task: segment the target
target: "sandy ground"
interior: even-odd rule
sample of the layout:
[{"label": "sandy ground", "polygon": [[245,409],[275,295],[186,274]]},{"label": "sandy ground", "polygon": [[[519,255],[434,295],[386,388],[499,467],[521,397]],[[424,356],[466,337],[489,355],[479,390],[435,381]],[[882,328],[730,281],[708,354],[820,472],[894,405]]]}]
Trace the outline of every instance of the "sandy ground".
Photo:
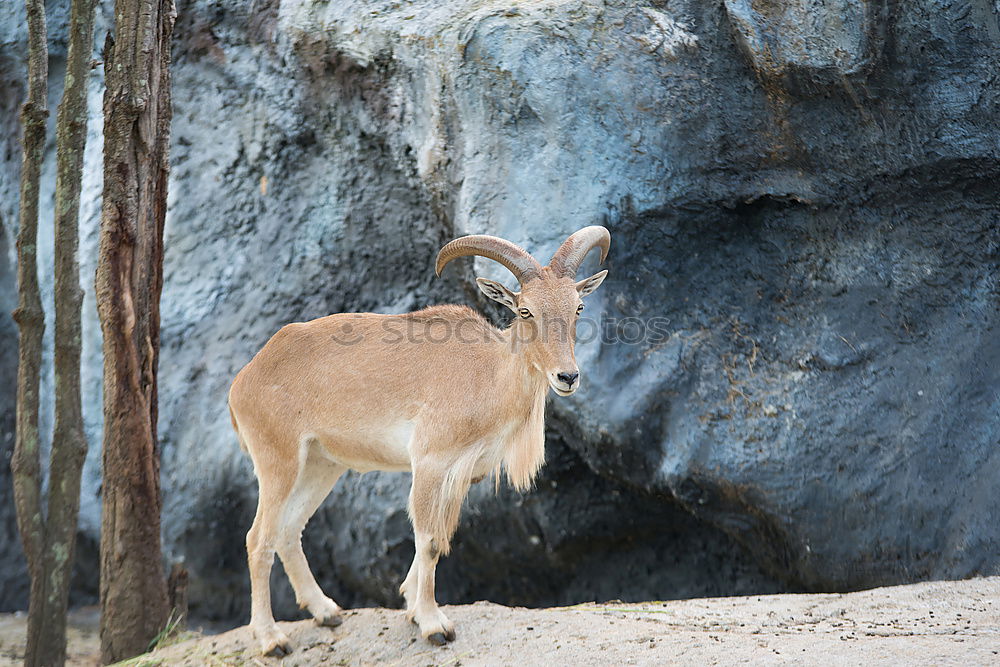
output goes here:
[{"label": "sandy ground", "polygon": [[[467,665],[571,665],[760,664],[871,665],[886,664],[966,666],[1000,664],[1000,577],[955,582],[934,582],[847,594],[803,594],[661,602],[593,604],[547,609],[509,608],[489,603],[445,607],[446,613],[457,623],[458,639],[447,647],[435,648],[424,642],[399,610],[363,609],[347,611],[343,625],[334,629],[316,627],[310,620],[280,624],[293,641],[295,652],[281,660],[257,657],[247,627],[216,635],[196,636],[130,661],[131,665],[256,665],[260,666],[355,665]],[[95,665],[97,650],[96,621],[93,612],[74,613],[70,644],[71,665]],[[23,644],[24,616],[0,615],[0,666],[15,665]]]}]

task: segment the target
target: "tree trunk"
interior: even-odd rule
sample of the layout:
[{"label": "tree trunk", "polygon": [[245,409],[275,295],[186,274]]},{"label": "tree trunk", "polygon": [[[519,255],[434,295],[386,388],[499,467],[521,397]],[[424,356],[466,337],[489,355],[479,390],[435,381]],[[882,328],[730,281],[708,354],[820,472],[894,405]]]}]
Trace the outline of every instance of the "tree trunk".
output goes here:
[{"label": "tree trunk", "polygon": [[39,644],[40,665],[62,665],[66,656],[66,614],[78,523],[81,475],[87,449],[83,426],[80,389],[81,326],[82,293],[78,257],[78,222],[83,160],[87,127],[87,90],[92,58],[95,0],[72,0],[66,68],[63,95],[57,114],[56,131],[56,165],[54,269],[54,340],[55,420],[50,458],[46,529],[45,569],[47,584],[41,621],[45,634],[52,639]]},{"label": "tree trunk", "polygon": [[25,129],[19,236],[19,305],[15,315],[21,329],[19,361],[17,436],[13,465],[15,476],[15,500],[32,583],[25,665],[63,665],[66,654],[65,622],[78,516],[81,472],[86,452],[80,397],[81,294],[77,256],[80,185],[87,119],[87,78],[91,62],[95,0],[73,0],[68,39],[67,68],[57,122],[57,158],[54,291],[55,299],[55,424],[51,452],[47,516],[43,516],[38,438],[38,383],[41,353],[41,335],[44,325],[38,289],[36,251],[39,173],[45,138],[47,60],[44,5],[36,0],[26,2],[29,30],[29,98],[23,111]]},{"label": "tree trunk", "polygon": [[39,179],[45,141],[47,110],[47,38],[43,0],[26,0],[28,32],[28,98],[22,109],[23,147],[19,210],[18,255],[18,305],[13,315],[19,329],[19,352],[16,403],[16,430],[14,451],[11,463],[15,505],[19,532],[23,543],[31,584],[25,665],[37,665],[42,626],[40,620],[45,594],[45,578],[42,573],[42,561],[45,550],[45,531],[41,497],[41,474],[39,460],[39,384],[44,324],[37,273],[37,242]]},{"label": "tree trunk", "polygon": [[162,283],[162,239],[167,190],[169,122],[171,113],[169,68],[171,35],[175,16],[173,0],[115,0],[115,39],[105,47],[106,62],[104,191],[96,288],[98,308],[104,339],[103,510],[101,540],[101,624],[102,660],[115,662],[143,652],[166,623],[169,609],[161,554],[159,464],[156,379],[159,345],[159,300]]}]

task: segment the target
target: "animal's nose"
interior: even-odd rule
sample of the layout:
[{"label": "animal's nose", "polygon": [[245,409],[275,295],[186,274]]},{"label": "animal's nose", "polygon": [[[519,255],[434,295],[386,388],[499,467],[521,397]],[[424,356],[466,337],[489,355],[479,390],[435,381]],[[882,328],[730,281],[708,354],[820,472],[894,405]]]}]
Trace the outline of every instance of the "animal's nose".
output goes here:
[{"label": "animal's nose", "polygon": [[573,372],[569,373],[561,372],[557,374],[557,379],[562,382],[566,384],[567,386],[571,386],[575,383],[579,376],[579,372]]}]

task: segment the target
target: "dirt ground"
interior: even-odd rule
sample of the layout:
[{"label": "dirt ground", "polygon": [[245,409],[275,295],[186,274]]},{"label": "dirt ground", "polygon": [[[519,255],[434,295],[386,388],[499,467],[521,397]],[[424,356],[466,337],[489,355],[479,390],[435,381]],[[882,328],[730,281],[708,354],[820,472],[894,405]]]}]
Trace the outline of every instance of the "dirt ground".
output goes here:
[{"label": "dirt ground", "polygon": [[[216,635],[196,635],[128,662],[132,665],[187,665],[239,665],[276,666],[344,665],[419,666],[527,665],[803,664],[828,665],[1000,665],[1000,577],[955,582],[933,582],[846,594],[798,594],[660,602],[591,604],[549,609],[509,608],[487,602],[444,608],[457,625],[458,639],[446,647],[434,648],[422,640],[400,610],[360,609],[346,612],[344,623],[336,629],[321,628],[308,621],[280,624],[294,644],[295,652],[281,660],[257,657],[247,627]],[[73,613],[70,640],[70,665],[97,665],[96,613],[91,609]],[[0,666],[15,665],[23,648],[24,615],[4,615],[0,617]]]}]

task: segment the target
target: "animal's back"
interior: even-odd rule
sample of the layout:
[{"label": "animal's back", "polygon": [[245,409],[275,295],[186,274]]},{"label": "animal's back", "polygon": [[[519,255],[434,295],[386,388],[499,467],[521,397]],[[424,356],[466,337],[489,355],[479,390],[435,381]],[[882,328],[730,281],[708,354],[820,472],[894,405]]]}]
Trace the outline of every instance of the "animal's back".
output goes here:
[{"label": "animal's back", "polygon": [[[267,438],[296,439],[307,433],[336,434],[348,422],[357,435],[378,439],[383,432],[398,432],[402,423],[416,420],[424,406],[438,404],[460,385],[465,396],[488,388],[499,332],[476,312],[464,306],[444,305],[400,315],[371,314],[337,314],[302,323],[293,323],[281,328],[239,373],[231,386],[229,401],[238,433],[250,429]],[[461,399],[451,405],[457,414],[464,410]],[[470,366],[488,372],[469,374]]]}]

